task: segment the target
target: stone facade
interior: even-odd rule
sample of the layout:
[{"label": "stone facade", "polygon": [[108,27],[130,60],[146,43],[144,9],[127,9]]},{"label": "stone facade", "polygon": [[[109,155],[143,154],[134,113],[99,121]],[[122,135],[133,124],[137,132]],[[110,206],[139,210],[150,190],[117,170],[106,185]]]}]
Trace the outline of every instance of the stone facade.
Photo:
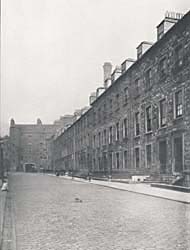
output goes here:
[{"label": "stone facade", "polygon": [[60,134],[66,129],[71,126],[75,119],[74,115],[65,115],[62,116],[52,124],[42,124],[41,120],[37,118],[37,124],[15,124],[14,119],[11,120],[10,129],[10,168],[13,170],[22,170],[26,171],[25,165],[27,165],[38,171],[41,169],[48,170],[52,170],[53,166],[52,159],[53,159],[52,152],[52,141],[55,136]]},{"label": "stone facade", "polygon": [[161,38],[142,54],[138,58],[126,71],[122,71],[121,75],[116,80],[112,80],[112,84],[93,102],[90,109],[84,114],[69,128],[54,140],[54,163],[56,168],[81,172],[92,172],[96,174],[116,176],[122,178],[134,175],[149,175],[163,180],[170,179],[174,176],[190,172],[190,11],[181,20],[177,21]]},{"label": "stone facade", "polygon": [[11,120],[10,133],[10,166],[11,170],[16,170],[27,171],[27,166],[34,168],[32,169],[38,171],[42,168],[48,168],[47,145],[46,140],[56,133],[56,132],[59,127],[52,124],[53,125],[42,124],[38,118],[37,124],[15,124],[14,120]]}]

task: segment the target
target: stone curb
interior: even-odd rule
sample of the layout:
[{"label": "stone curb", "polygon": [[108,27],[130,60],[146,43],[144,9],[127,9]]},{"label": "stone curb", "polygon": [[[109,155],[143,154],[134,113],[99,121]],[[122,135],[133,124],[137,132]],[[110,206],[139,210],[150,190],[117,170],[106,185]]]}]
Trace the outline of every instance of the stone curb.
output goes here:
[{"label": "stone curb", "polygon": [[6,204],[7,196],[7,192],[5,191],[2,192],[1,190],[0,193],[1,191],[0,196],[0,217],[1,215],[0,222],[0,250],[2,249],[2,244],[3,232],[4,226],[5,214]]},{"label": "stone curb", "polygon": [[[13,201],[11,197],[11,193],[8,191],[4,191],[0,193],[0,200],[1,200],[3,196],[3,202],[0,204],[3,208],[3,210],[1,210],[1,222],[0,243],[0,250],[15,250],[17,249],[16,242],[16,229],[14,213],[14,206]],[[6,233],[10,231],[10,235]],[[7,221],[8,219],[8,223]]]},{"label": "stone curb", "polygon": [[[185,204],[190,204],[190,197],[189,200],[184,200],[172,197],[164,197],[163,195],[154,193],[156,194],[140,191],[127,189],[127,188],[118,187],[116,186],[106,185],[106,183],[98,183],[95,179],[93,182],[93,180],[89,182],[88,180],[84,180],[79,178],[74,178],[67,176],[59,176],[59,178],[64,178],[64,179],[76,181],[81,182],[92,184],[93,184],[105,187],[119,190],[124,191],[125,191],[138,194],[149,196],[157,198],[159,198],[176,202],[179,202]],[[176,192],[174,191],[170,191],[171,193]],[[115,181],[114,184],[117,184]],[[55,175],[51,175],[49,176],[53,176]],[[55,177],[57,177],[56,175]],[[110,183],[109,181],[108,183]],[[127,183],[126,185],[128,185]],[[158,189],[157,187],[156,189]]]}]

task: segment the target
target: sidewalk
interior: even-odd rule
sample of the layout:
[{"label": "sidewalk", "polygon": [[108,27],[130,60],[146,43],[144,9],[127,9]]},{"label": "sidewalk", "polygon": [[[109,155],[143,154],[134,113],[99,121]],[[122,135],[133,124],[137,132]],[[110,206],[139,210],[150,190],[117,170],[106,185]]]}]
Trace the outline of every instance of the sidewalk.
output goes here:
[{"label": "sidewalk", "polygon": [[[169,200],[172,200],[177,202],[181,202],[186,204],[190,204],[190,193],[185,193],[177,191],[170,190],[153,187],[152,188],[149,184],[137,183],[131,184],[115,182],[105,181],[93,180],[92,179],[90,183],[88,180],[86,180],[79,178],[74,177],[73,180],[87,183],[104,186],[104,187],[108,187],[112,188],[141,194]],[[60,178],[70,179],[71,181],[72,177],[66,176],[65,176],[60,176]]]},{"label": "sidewalk", "polygon": [[[0,250],[1,248],[2,239],[3,227],[4,218],[5,208],[5,204],[7,192],[2,192],[0,189]],[[2,183],[0,179],[0,188],[2,184]]]}]

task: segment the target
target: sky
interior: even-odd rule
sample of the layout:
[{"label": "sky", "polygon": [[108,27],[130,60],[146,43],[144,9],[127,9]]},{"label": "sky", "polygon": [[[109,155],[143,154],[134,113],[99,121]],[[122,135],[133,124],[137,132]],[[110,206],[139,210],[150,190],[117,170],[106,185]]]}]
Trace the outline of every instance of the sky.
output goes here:
[{"label": "sky", "polygon": [[103,62],[111,62],[113,66],[119,65],[127,58],[136,58],[136,47],[143,41],[156,42],[156,27],[163,19],[166,11],[185,13],[190,10],[190,0],[159,0],[155,1],[149,0],[55,0],[1,0],[1,115],[1,135],[8,134],[9,122],[12,117],[16,123],[36,123],[37,118],[41,119],[43,123],[52,123],[61,116],[68,114],[73,114],[75,110],[89,105],[89,95],[98,87],[103,86]]}]

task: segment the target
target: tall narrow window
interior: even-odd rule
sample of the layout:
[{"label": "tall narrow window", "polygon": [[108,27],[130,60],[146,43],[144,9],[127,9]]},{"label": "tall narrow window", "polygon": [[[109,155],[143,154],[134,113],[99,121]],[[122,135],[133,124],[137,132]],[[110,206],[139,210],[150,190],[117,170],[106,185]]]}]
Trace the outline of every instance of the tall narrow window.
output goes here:
[{"label": "tall narrow window", "polygon": [[175,50],[175,54],[176,66],[180,66],[179,67],[183,65],[183,59],[182,61],[183,55],[183,49],[182,45],[178,45],[180,46],[177,46]]},{"label": "tall narrow window", "polygon": [[126,117],[123,121],[122,128],[122,134],[123,138],[127,138],[127,119]]},{"label": "tall narrow window", "polygon": [[137,97],[140,93],[140,79],[136,79],[135,82],[135,97]]},{"label": "tall narrow window", "polygon": [[107,141],[106,139],[108,138],[106,138],[107,136],[106,128],[103,133],[103,141],[104,145],[106,145]]},{"label": "tall narrow window", "polygon": [[110,145],[113,141],[113,129],[111,125],[109,128],[109,143]]},{"label": "tall narrow window", "polygon": [[101,123],[101,108],[98,108],[98,115],[97,113],[98,118],[98,122]]},{"label": "tall narrow window", "polygon": [[101,157],[98,157],[98,166],[99,170],[102,170]]},{"label": "tall narrow window", "polygon": [[110,105],[109,109],[110,107],[110,112],[112,112],[112,105],[113,107],[112,103],[112,99],[109,100],[109,107]]},{"label": "tall narrow window", "polygon": [[165,57],[161,59],[159,65],[160,77],[164,77],[166,75],[167,71],[167,62]]},{"label": "tall narrow window", "polygon": [[119,141],[119,122],[117,122],[116,125],[116,141]]},{"label": "tall narrow window", "polygon": [[119,101],[120,97],[119,92],[116,96],[116,109],[119,109]]},{"label": "tall narrow window", "polygon": [[163,140],[159,141],[159,153],[160,169],[160,173],[164,174],[166,173],[167,163],[167,144],[166,140]]},{"label": "tall narrow window", "polygon": [[151,110],[151,106],[150,106],[146,108],[146,132],[148,132],[152,131],[152,117]]},{"label": "tall narrow window", "polygon": [[96,124],[96,111],[94,111],[93,114],[93,121],[95,127]]},{"label": "tall narrow window", "polygon": [[126,104],[127,104],[128,100],[128,88],[127,86],[124,90],[124,98],[123,103]]},{"label": "tall narrow window", "polygon": [[113,161],[113,153],[109,153],[108,158],[109,162],[110,174],[111,175],[112,175]]},{"label": "tall narrow window", "polygon": [[152,70],[150,69],[148,70],[147,71],[145,75],[145,85],[146,89],[149,89],[151,87],[152,75]]},{"label": "tall narrow window", "polygon": [[136,136],[140,135],[140,114],[138,111],[135,115],[135,134]]},{"label": "tall narrow window", "polygon": [[96,135],[94,135],[93,139],[94,149],[96,146]]},{"label": "tall narrow window", "polygon": [[119,152],[117,152],[116,155],[116,168],[119,169]]},{"label": "tall narrow window", "polygon": [[152,155],[151,148],[151,144],[147,145],[146,146],[146,164],[147,168],[151,168],[152,162]]},{"label": "tall narrow window", "polygon": [[95,171],[96,167],[96,158],[93,158],[93,168]]},{"label": "tall narrow window", "polygon": [[173,147],[174,153],[173,151],[174,161],[174,171],[177,172],[181,173],[183,170],[183,149],[184,151],[183,146],[183,137],[181,136],[177,136],[179,137],[175,137],[173,143],[174,143]]},{"label": "tall narrow window", "polygon": [[98,145],[100,148],[101,144],[101,132],[99,132],[98,135]]},{"label": "tall narrow window", "polygon": [[123,154],[123,158],[125,158],[123,160],[124,168],[127,168],[127,151],[125,150]]},{"label": "tall narrow window", "polygon": [[106,120],[107,116],[107,107],[106,103],[104,103],[103,116],[104,120]]},{"label": "tall narrow window", "polygon": [[176,92],[175,95],[175,103],[174,101],[175,105],[175,118],[181,117],[183,114],[183,110],[182,95],[182,90],[180,90]]},{"label": "tall narrow window", "polygon": [[163,127],[166,125],[166,100],[164,99],[160,101],[160,126]]},{"label": "tall narrow window", "polygon": [[136,168],[139,168],[140,166],[140,149],[139,148],[135,148],[135,164]]}]

